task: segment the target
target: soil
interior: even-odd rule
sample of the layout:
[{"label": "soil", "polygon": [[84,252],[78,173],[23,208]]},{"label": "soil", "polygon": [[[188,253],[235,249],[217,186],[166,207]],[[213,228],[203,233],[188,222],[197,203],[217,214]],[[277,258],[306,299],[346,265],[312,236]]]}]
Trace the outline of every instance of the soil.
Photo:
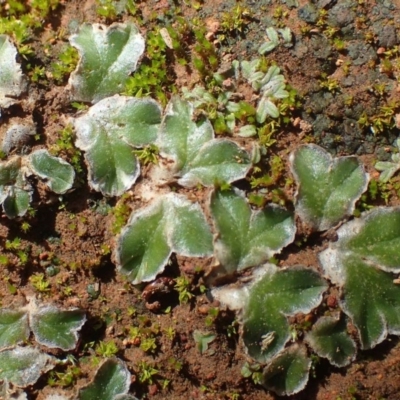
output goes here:
[{"label": "soil", "polygon": [[[180,304],[176,290],[151,298],[148,302],[160,301],[160,309],[151,311],[142,295],[145,285],[134,287],[117,271],[109,250],[115,246],[115,212],[109,211],[117,204],[125,203],[132,210],[143,204],[135,195],[135,187],[122,200],[106,199],[90,189],[87,183],[85,166],[82,161],[83,170],[73,191],[59,199],[38,182],[32,205],[37,214],[21,219],[11,220],[2,214],[0,224],[0,242],[10,262],[1,273],[0,287],[1,305],[7,307],[23,303],[31,294],[45,302],[51,302],[63,307],[79,307],[87,310],[88,319],[81,332],[81,341],[73,355],[81,360],[82,374],[72,386],[56,390],[69,396],[94,376],[94,345],[102,340],[114,340],[118,347],[117,356],[124,360],[132,373],[131,393],[142,399],[225,399],[266,400],[279,398],[241,375],[241,367],[249,360],[240,341],[234,313],[212,300],[208,291],[204,291],[204,272],[214,261],[173,257],[163,276],[173,279],[182,274],[190,281],[192,296],[186,304]],[[296,1],[257,1],[209,0],[199,1],[199,11],[188,2],[147,0],[137,3],[144,22],[139,26],[143,34],[156,24],[162,24],[172,18],[170,10],[178,8],[186,20],[196,17],[205,22],[222,60],[258,58],[257,48],[265,41],[265,27],[288,25],[295,38],[292,48],[281,46],[266,56],[280,66],[287,80],[299,92],[300,106],[292,112],[290,123],[281,127],[274,137],[277,141],[269,150],[287,162],[288,154],[303,142],[316,142],[336,155],[358,154],[373,177],[378,177],[373,166],[377,159],[388,160],[394,140],[400,133],[395,123],[390,123],[383,132],[375,134],[357,122],[364,112],[372,118],[381,106],[400,99],[398,80],[400,65],[396,54],[392,59],[393,71],[386,72],[382,66],[382,52],[399,48],[400,6],[399,1],[323,0],[309,2],[300,0],[298,6],[291,7]],[[289,398],[296,400],[400,399],[400,344],[397,337],[391,337],[373,350],[359,352],[357,360],[347,368],[337,369],[321,358],[314,366],[306,390]],[[5,114],[6,119],[13,117],[34,121],[41,138],[32,148],[51,147],[58,141],[60,132],[77,111],[70,105],[64,82],[58,84],[49,77],[47,82],[32,84],[30,90],[34,103],[12,106]],[[97,14],[95,0],[64,0],[30,42],[36,52],[34,61],[48,70],[67,41],[67,36],[83,22],[111,23]],[[299,221],[297,240],[308,239],[305,246],[289,245],[277,258],[279,266],[303,265],[318,268],[317,253],[327,245],[327,238],[309,234]],[[239,4],[249,9],[250,15],[238,31],[231,31],[223,41],[220,37],[223,13],[231,12]],[[171,58],[176,88],[195,86],[202,79],[197,72],[183,67]],[[140,341],[129,339],[129,329],[135,325],[156,337],[157,349],[152,353],[140,350]],[[41,400],[54,391],[47,383],[48,373],[27,391],[29,399]],[[193,337],[194,330],[216,334],[208,349],[201,355]],[[22,248],[29,253],[29,261],[23,266],[15,251],[7,250],[5,244],[17,237],[22,239]],[[139,365],[143,360],[158,371],[151,384],[139,382]],[[29,278],[43,272],[50,283],[49,292],[39,293]],[[337,37],[345,42],[345,50],[338,50],[324,31],[328,25],[337,28]],[[291,205],[295,187],[285,185],[286,171],[275,183],[288,194],[287,205]],[[324,74],[335,79],[341,88],[336,91],[322,90],[320,82],[325,79]],[[388,187],[387,205],[399,205],[395,179]],[[209,192],[196,189],[185,193],[203,203]],[[324,304],[333,304],[339,295],[334,287],[325,296]],[[317,25],[321,8],[328,12],[326,25]],[[381,96],[374,87],[379,83],[385,84],[385,93]],[[99,296],[89,294],[90,285],[98,285]],[[377,196],[373,205],[385,204],[385,198]],[[21,228],[23,220],[32,225],[26,233]],[[54,265],[60,272],[52,277],[48,271]],[[137,188],[147,182],[145,169]],[[238,184],[249,189],[248,180]],[[56,371],[63,372],[66,368],[59,366]],[[165,333],[173,328],[171,338]],[[23,69],[27,69],[26,61],[22,60]],[[162,386],[166,379],[169,383],[166,388]],[[251,93],[242,92],[245,99]],[[218,308],[218,316],[212,313]],[[127,17],[116,17],[120,21]]]}]

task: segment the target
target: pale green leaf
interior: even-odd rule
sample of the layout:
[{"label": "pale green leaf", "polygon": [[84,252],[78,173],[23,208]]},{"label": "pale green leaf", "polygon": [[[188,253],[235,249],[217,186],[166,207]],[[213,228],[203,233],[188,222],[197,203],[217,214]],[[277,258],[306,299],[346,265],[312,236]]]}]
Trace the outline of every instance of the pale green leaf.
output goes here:
[{"label": "pale green leaf", "polygon": [[243,330],[243,339],[248,355],[260,362],[264,363],[268,362],[276,356],[284,347],[290,338],[289,324],[286,317],[273,308],[269,309],[261,297],[259,300],[262,304],[257,305],[257,300],[252,297],[248,306],[245,310],[245,316]]},{"label": "pale green leaf", "polygon": [[113,358],[111,359],[107,359],[100,367],[96,373],[93,382],[84,388],[79,389],[78,400],[115,400],[120,395],[125,395],[128,393],[131,381],[131,375],[124,362],[118,359]]},{"label": "pale green leaf", "polygon": [[52,305],[40,307],[30,313],[29,317],[31,328],[37,342],[50,348],[59,348],[66,351],[75,349],[78,339],[78,332],[82,327],[86,320],[85,312],[79,309],[63,310]]},{"label": "pale green leaf", "polygon": [[24,215],[28,209],[31,198],[31,186],[27,181],[25,175],[27,173],[26,169],[22,164],[22,157],[16,156],[5,162],[0,162],[0,203],[2,203],[4,211],[8,218],[13,218]]},{"label": "pale green leaf", "polygon": [[203,213],[200,207],[197,203],[189,203],[185,197],[169,196],[168,205],[168,228],[169,242],[173,252],[177,253],[183,256],[192,257],[202,257],[211,255],[213,250],[212,243],[212,235]]},{"label": "pale green leaf", "polygon": [[400,168],[400,164],[399,163],[387,162],[377,162],[375,165],[375,169],[382,172],[379,177],[379,181],[382,182],[388,182]]},{"label": "pale green leaf", "polygon": [[272,99],[276,99],[288,97],[289,95],[285,88],[286,86],[284,76],[280,74],[280,69],[276,66],[271,66],[263,77],[258,83],[257,87],[261,93],[261,98],[258,103],[256,113],[256,119],[258,123],[264,123],[268,116],[275,118],[279,118],[279,110],[272,100]]},{"label": "pale green leaf", "polygon": [[192,159],[181,171],[181,177],[177,182],[185,187],[192,187],[199,183],[205,186],[211,186],[217,181],[232,182],[245,177],[251,164],[249,155],[245,150],[240,148],[237,144],[229,140],[223,139],[214,139],[203,146]]},{"label": "pale green leaf", "polygon": [[4,350],[0,352],[0,380],[7,380],[19,387],[26,387],[35,383],[39,379],[41,375],[54,368],[56,359],[53,357],[39,351],[39,349],[32,347],[17,347],[13,349]]},{"label": "pale green leaf", "polygon": [[347,315],[349,315],[359,332],[361,345],[363,349],[367,349],[372,348],[386,339],[388,334],[393,334],[400,335],[400,286],[394,284],[392,275],[367,264],[362,260],[352,257],[348,257],[342,262],[345,270],[346,282],[342,289],[343,293],[343,300],[341,304],[342,308]]},{"label": "pale green leaf", "polygon": [[293,345],[286,349],[265,368],[263,372],[263,385],[269,390],[273,391],[280,396],[288,396],[299,392],[305,388],[309,378],[309,372],[311,365],[311,361],[307,356],[307,352],[304,346]]},{"label": "pale green leaf", "polygon": [[341,306],[343,310],[351,319],[358,331],[362,348],[367,349],[372,348],[383,341],[390,334],[400,334],[400,286],[395,284],[396,276],[386,271],[399,272],[399,262],[400,232],[399,228],[400,214],[400,208],[385,208],[381,207],[364,214],[360,217],[343,225],[338,231],[338,240],[330,245],[327,249],[320,253],[319,257],[325,273],[330,280],[341,287]]},{"label": "pale green leaf", "polygon": [[274,90],[270,90],[274,88],[275,88],[275,90],[282,86],[284,82],[284,76],[280,74],[280,68],[276,65],[272,65],[267,71],[260,82],[263,92],[266,88],[267,93],[273,94]]},{"label": "pale green leaf", "polygon": [[266,33],[267,35],[269,40],[276,43],[277,44],[279,43],[279,39],[278,34],[275,28],[273,27],[269,27],[266,29]]},{"label": "pale green leaf", "polygon": [[11,43],[10,38],[6,35],[0,35],[0,108],[4,108],[8,107],[16,102],[18,97],[24,92],[26,91],[27,85],[27,81],[22,72],[20,64],[16,62],[17,50],[15,46]]},{"label": "pale green leaf", "polygon": [[121,232],[118,242],[116,254],[117,263],[122,273],[126,275],[135,284],[154,279],[164,268],[172,252],[186,256],[195,257],[201,257],[210,256],[212,252],[212,236],[203,214],[199,206],[188,201],[185,197],[170,193],[156,200],[144,209],[132,213],[127,225]]},{"label": "pale green leaf", "polygon": [[212,127],[208,120],[195,121],[193,116],[194,110],[191,104],[174,96],[167,107],[158,140],[158,145],[163,156],[173,161],[170,170],[170,181],[175,177],[181,178],[177,182],[186,187],[193,187],[200,183],[206,186],[211,186],[217,181],[232,182],[245,177],[251,165],[248,153],[233,142],[225,139],[215,139]]},{"label": "pale green leaf", "polygon": [[268,42],[263,43],[259,48],[258,50],[259,54],[264,54],[271,51],[276,48],[279,43],[279,42],[277,43],[272,41],[268,41]]},{"label": "pale green leaf", "polygon": [[236,190],[220,191],[213,191],[210,204],[212,215],[218,235],[215,245],[215,255],[226,272],[232,272],[261,264],[266,261],[294,240],[295,230],[294,217],[292,213],[275,205],[268,206],[256,212],[252,211],[242,193]]},{"label": "pale green leaf", "polygon": [[259,83],[259,81],[263,78],[264,74],[260,71],[258,71],[258,70],[260,63],[260,59],[255,59],[251,61],[243,60],[240,64],[243,77],[252,85],[253,89],[257,90],[260,88]]},{"label": "pale green leaf", "polygon": [[165,206],[163,201],[157,201],[147,207],[132,214],[126,227],[122,229],[118,242],[117,249],[117,262],[120,267],[120,271],[135,285],[143,281],[150,281],[155,278],[157,274],[163,270],[172,252],[168,240],[166,229],[167,227],[168,217],[165,212]]},{"label": "pale green leaf", "polygon": [[193,333],[193,338],[197,345],[197,347],[200,353],[201,354],[205,353],[208,349],[208,345],[214,341],[216,337],[216,335],[209,332],[202,332],[196,329]]},{"label": "pale green leaf", "polygon": [[369,177],[365,172],[363,167],[357,158],[352,156],[346,157],[333,158],[327,152],[317,145],[310,144],[301,146],[291,154],[290,159],[292,172],[298,186],[296,197],[296,211],[302,219],[314,229],[321,231],[333,227],[346,217],[352,214],[357,200],[367,188]]},{"label": "pale green leaf", "polygon": [[271,101],[269,97],[263,95],[260,100],[257,107],[256,114],[256,118],[257,122],[261,124],[265,122],[268,116],[272,117],[273,118],[278,118],[279,116],[279,111],[275,104]]},{"label": "pale green leaf", "polygon": [[243,126],[239,129],[238,136],[245,137],[249,137],[254,136],[257,134],[257,130],[255,126],[253,125],[246,125],[244,126]]},{"label": "pale green leaf", "polygon": [[176,171],[182,170],[192,158],[194,158],[203,145],[214,138],[214,135],[211,123],[207,120],[201,120],[196,123],[193,119],[194,108],[192,104],[186,101],[182,100],[178,97],[174,96],[167,106],[161,128],[159,138],[160,146],[160,150],[175,161],[175,166]]},{"label": "pale green leaf", "polygon": [[14,218],[18,216],[24,216],[29,207],[31,196],[29,192],[23,189],[19,188],[15,186],[9,186],[5,197],[3,201],[3,208],[6,215],[10,218]]},{"label": "pale green leaf", "polygon": [[306,335],[305,339],[315,352],[321,357],[327,358],[330,362],[332,364],[338,367],[342,367],[347,365],[355,359],[357,349],[356,344],[347,331],[346,319],[341,317],[341,319],[330,316],[326,316],[318,319],[316,323],[313,326],[311,331]]},{"label": "pale green leaf", "polygon": [[75,172],[73,168],[69,163],[58,157],[54,157],[49,154],[47,150],[38,150],[30,154],[30,162],[32,171],[41,178],[46,180],[47,184],[52,191],[58,194],[63,194],[72,187],[75,176]]},{"label": "pale green leaf", "polygon": [[17,310],[7,309],[0,309],[0,348],[4,348],[19,343],[26,341],[29,337],[28,316],[26,312]]},{"label": "pale green leaf", "polygon": [[259,362],[266,362],[270,360],[283,349],[290,336],[289,327],[286,317],[300,312],[307,313],[320,304],[323,292],[327,289],[327,283],[313,270],[299,266],[288,269],[282,269],[270,268],[264,276],[250,288],[250,296],[244,311],[243,339],[249,354]]},{"label": "pale green leaf", "polygon": [[104,195],[117,196],[122,194],[131,187],[139,175],[140,171],[138,160],[133,152],[134,148],[144,146],[155,141],[161,117],[161,108],[154,100],[145,98],[141,99],[122,96],[117,95],[103,100],[90,108],[87,114],[73,120],[77,135],[76,146],[84,151],[89,170],[89,183],[94,190],[101,191]]},{"label": "pale green leaf", "polygon": [[5,186],[10,186],[15,185],[22,166],[22,161],[21,157],[17,156],[7,161],[0,162],[0,186],[4,187]]},{"label": "pale green leaf", "polygon": [[278,31],[281,35],[284,41],[284,46],[287,47],[291,47],[292,45],[292,33],[289,27],[284,27],[286,28],[278,29]]},{"label": "pale green leaf", "polygon": [[122,92],[129,76],[136,68],[138,62],[144,51],[145,46],[144,39],[134,24],[129,23],[115,23],[108,27],[100,24],[85,24],[81,26],[78,33],[70,37],[70,42],[78,51],[81,57],[76,70],[71,74],[69,82],[72,94],[72,100],[90,102],[95,103],[102,99]]},{"label": "pale green leaf", "polygon": [[334,246],[344,253],[350,252],[355,256],[388,272],[400,273],[400,208],[395,208],[384,207],[376,209],[369,213],[363,215],[363,218],[355,219],[344,226],[340,231],[339,241]]}]

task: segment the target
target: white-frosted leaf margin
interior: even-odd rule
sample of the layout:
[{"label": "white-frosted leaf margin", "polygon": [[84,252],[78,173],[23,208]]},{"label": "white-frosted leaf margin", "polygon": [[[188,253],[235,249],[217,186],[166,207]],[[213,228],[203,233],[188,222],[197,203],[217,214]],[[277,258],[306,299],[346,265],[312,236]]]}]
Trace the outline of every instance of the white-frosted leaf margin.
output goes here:
[{"label": "white-frosted leaf margin", "polygon": [[87,113],[77,118],[71,119],[76,131],[76,146],[85,152],[85,159],[88,166],[89,175],[88,180],[91,187],[95,190],[109,196],[120,196],[135,183],[140,173],[140,167],[139,162],[133,152],[134,148],[144,146],[155,141],[161,116],[161,106],[151,98],[136,98],[116,95],[100,101],[89,109]]},{"label": "white-frosted leaf margin", "polygon": [[[126,226],[121,230],[114,256],[118,269],[129,277],[134,284],[153,280],[164,268],[172,252],[189,257],[208,257],[212,255],[212,237],[209,227],[199,204],[190,202],[185,196],[173,193],[169,193],[153,201],[146,207],[132,213]],[[149,265],[147,261],[152,259],[148,257],[149,247],[156,245],[153,236],[162,235],[158,247],[162,249],[156,265]],[[138,230],[137,226],[147,219],[159,216],[156,228],[151,232],[146,232],[146,238]],[[141,260],[133,266],[129,265],[131,261],[139,258]],[[131,248],[138,249],[139,253],[130,253]],[[129,244],[131,234],[134,239],[134,244]],[[197,242],[193,242],[193,238],[197,235]],[[187,229],[188,235],[184,236]]]},{"label": "white-frosted leaf margin", "polygon": [[[41,344],[50,348],[59,348],[65,351],[72,350],[76,347],[79,337],[78,332],[82,327],[86,321],[86,316],[82,310],[76,308],[66,309],[61,309],[53,305],[40,306],[38,307],[34,304],[29,315],[29,321],[31,329],[35,336],[36,341]],[[77,315],[76,321],[64,321],[62,317],[66,318],[73,313]],[[51,321],[45,321],[45,319],[52,316],[55,316],[56,324],[51,324]]]},{"label": "white-frosted leaf margin", "polygon": [[276,272],[277,268],[274,264],[267,263],[255,268],[251,272],[251,278],[246,280],[245,282],[240,281],[232,284],[229,284],[218,287],[213,287],[211,290],[211,294],[213,298],[226,306],[231,310],[236,311],[242,311],[246,307],[250,294],[251,287],[253,286],[267,274],[272,274]]},{"label": "white-frosted leaf margin", "polygon": [[305,340],[313,350],[315,352],[321,357],[327,358],[332,365],[339,367],[343,367],[348,365],[355,359],[357,352],[357,346],[355,342],[346,330],[346,320],[340,320],[340,315],[335,315],[333,316],[324,316],[319,318],[313,326],[311,330],[305,334]]},{"label": "white-frosted leaf margin", "polygon": [[86,386],[81,388],[79,391],[78,400],[88,400],[99,399],[101,394],[101,400],[114,400],[126,396],[129,390],[131,382],[131,374],[126,365],[122,360],[115,358],[109,358],[102,363],[96,372],[92,382]]},{"label": "white-frosted leaf margin", "polygon": [[216,139],[210,121],[206,120],[195,121],[193,104],[174,96],[166,107],[157,142],[161,156],[171,161],[162,166],[169,170],[169,181],[176,179],[181,186],[188,187],[193,187],[199,184],[206,186],[211,186],[217,181],[232,182],[244,178],[247,174],[251,166],[250,155],[233,141],[226,139]]},{"label": "white-frosted leaf margin", "polygon": [[0,380],[7,380],[19,387],[25,387],[33,384],[39,379],[41,375],[54,368],[56,362],[56,358],[41,352],[40,350],[34,347],[16,347],[16,348],[4,350],[0,352]]},{"label": "white-frosted leaf margin", "polygon": [[[255,211],[251,209],[243,191],[234,188],[232,191],[212,192],[209,200],[215,228],[218,233],[214,243],[214,255],[221,264],[219,269],[224,269],[228,272],[238,271],[264,263],[273,256],[280,253],[282,249],[294,240],[296,229],[294,222],[294,215],[285,209],[274,204],[268,204],[263,209]],[[272,226],[272,220],[281,216],[278,222]]]},{"label": "white-frosted leaf margin", "polygon": [[75,172],[71,164],[59,157],[51,156],[46,149],[41,149],[33,152],[29,155],[30,167],[35,174],[41,178],[46,180],[46,183],[52,191],[58,194],[63,194],[71,188],[74,182],[75,176]]},{"label": "white-frosted leaf margin", "polygon": [[28,339],[30,331],[28,321],[28,314],[23,310],[4,308],[0,310],[0,350],[5,348],[22,342]]},{"label": "white-frosted leaf margin", "polygon": [[[281,354],[280,354],[264,369],[263,374],[264,379],[263,384],[266,388],[273,391],[280,396],[287,396],[295,394],[299,392],[305,388],[309,379],[309,371],[311,367],[311,361],[307,356],[307,351],[305,347],[297,344],[295,344],[285,349]],[[286,375],[283,379],[279,378],[278,375]],[[289,371],[285,370],[288,365]]]},{"label": "white-frosted leaf margin", "polygon": [[3,206],[4,211],[8,218],[14,218],[18,216],[22,216],[27,212],[32,195],[32,188],[26,177],[30,172],[28,168],[24,165],[23,158],[19,156],[15,156],[6,161],[0,161],[0,202]]},{"label": "white-frosted leaf margin", "polygon": [[[290,168],[297,184],[297,189],[295,195],[295,206],[296,212],[303,221],[311,225],[314,230],[323,231],[331,228],[353,213],[355,205],[361,194],[365,192],[368,186],[369,180],[369,174],[365,172],[364,168],[359,159],[354,156],[346,156],[333,158],[330,154],[321,147],[314,144],[309,144],[300,146],[290,154],[289,161]],[[337,187],[334,187],[332,180],[334,176],[334,172],[348,162],[353,162],[358,165],[345,180],[337,183]],[[301,176],[303,171],[296,169],[296,162],[303,160],[308,173],[308,177]],[[352,192],[350,198],[348,194],[344,195],[344,187]],[[353,184],[349,186],[350,178]],[[340,203],[341,209],[337,208]]]},{"label": "white-frosted leaf margin", "polygon": [[[77,33],[69,38],[71,45],[77,49],[81,57],[76,69],[69,78],[69,86],[71,91],[72,99],[76,101],[82,101],[95,103],[104,98],[122,92],[126,81],[131,73],[136,69],[139,60],[145,50],[145,40],[134,23],[114,23],[109,26],[98,24],[83,24]],[[119,54],[115,54],[115,47],[118,39],[125,43]]]},{"label": "white-frosted leaf margin", "polygon": [[[358,246],[353,247],[355,242],[359,242],[360,237],[364,240],[365,229],[369,224],[370,242],[374,244],[367,250],[374,249],[381,241],[385,246],[389,246],[388,253],[384,252],[381,256],[388,261],[387,254],[394,251],[396,259],[398,256],[397,247],[400,241],[400,237],[397,233],[398,220],[400,216],[400,207],[380,207],[364,213],[358,218],[343,225],[338,231],[338,240],[330,244],[328,248],[319,254],[319,259],[326,277],[341,288],[342,293],[340,303],[343,310],[352,320],[358,331],[362,349],[372,348],[383,341],[390,334],[400,335],[400,288],[394,281],[395,275],[389,273],[399,271],[399,267],[386,265],[382,260],[376,259],[373,253],[363,255]],[[395,224],[395,231],[391,231],[390,223]],[[385,236],[390,231],[389,239]]]},{"label": "white-frosted leaf margin", "polygon": [[27,82],[25,77],[22,73],[20,64],[16,62],[17,50],[15,46],[11,42],[10,38],[6,35],[0,35],[0,108],[6,108],[17,102],[17,98],[27,89]]},{"label": "white-frosted leaf margin", "polygon": [[[280,354],[290,339],[289,323],[286,317],[299,313],[307,314],[321,303],[323,294],[327,287],[326,283],[316,271],[301,266],[279,269],[274,264],[266,264],[253,270],[253,277],[246,277],[249,281],[243,284],[235,284],[212,289],[211,293],[214,298],[232,309],[239,312],[239,319],[243,325],[242,335],[247,354],[259,362],[268,363]],[[296,277],[301,278],[301,282],[295,281]],[[307,274],[312,282],[307,282]],[[292,287],[294,292],[287,292]],[[267,292],[262,289],[268,288]],[[273,285],[278,285],[276,289]]]}]

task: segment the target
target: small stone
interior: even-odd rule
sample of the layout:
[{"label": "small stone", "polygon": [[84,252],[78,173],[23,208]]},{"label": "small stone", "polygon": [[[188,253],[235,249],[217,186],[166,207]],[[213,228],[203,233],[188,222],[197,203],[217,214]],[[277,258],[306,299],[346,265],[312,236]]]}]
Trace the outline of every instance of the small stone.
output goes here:
[{"label": "small stone", "polygon": [[305,315],[304,320],[306,322],[312,322],[314,318],[313,314],[312,313],[308,313],[310,314]]},{"label": "small stone", "polygon": [[156,384],[153,384],[148,386],[148,392],[150,396],[153,396],[157,394],[158,392],[158,388]]},{"label": "small stone", "polygon": [[198,307],[198,312],[203,315],[207,315],[210,308],[208,305],[203,305]]},{"label": "small stone", "polygon": [[106,334],[109,335],[113,334],[114,330],[115,329],[113,325],[110,325],[106,330]]},{"label": "small stone", "polygon": [[220,22],[216,19],[214,17],[210,17],[205,21],[207,30],[207,32],[205,36],[207,40],[210,40],[214,38],[215,34],[220,28]]},{"label": "small stone", "polygon": [[42,260],[47,260],[49,256],[49,253],[48,252],[44,252],[39,254],[39,259]]},{"label": "small stone", "polygon": [[336,308],[337,306],[337,300],[336,296],[331,295],[330,294],[327,298],[326,302],[328,306],[328,307],[332,308]]}]

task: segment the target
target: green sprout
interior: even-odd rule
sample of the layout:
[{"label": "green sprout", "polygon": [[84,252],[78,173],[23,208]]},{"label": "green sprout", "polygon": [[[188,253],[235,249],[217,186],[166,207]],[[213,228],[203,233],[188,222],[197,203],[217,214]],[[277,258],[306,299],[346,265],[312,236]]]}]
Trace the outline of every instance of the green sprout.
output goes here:
[{"label": "green sprout", "polygon": [[18,250],[21,248],[22,242],[21,244],[21,240],[18,236],[11,241],[7,239],[5,244],[5,248],[12,251],[14,250]]},{"label": "green sprout", "polygon": [[193,332],[193,336],[195,343],[196,341],[197,349],[199,350],[200,354],[204,354],[208,349],[208,345],[213,342],[216,338],[216,335],[210,332],[203,332],[196,330]]},{"label": "green sprout", "polygon": [[321,77],[322,78],[319,82],[320,87],[327,90],[332,93],[335,93],[340,91],[340,87],[339,83],[336,79],[332,77],[326,76],[326,74],[322,74]]},{"label": "green sprout", "polygon": [[69,75],[76,67],[79,58],[77,50],[73,46],[68,46],[59,54],[57,62],[51,63],[51,73],[54,80],[58,83],[63,83],[67,75]]},{"label": "green sprout", "polygon": [[246,7],[241,6],[243,5],[237,4],[231,11],[223,13],[222,17],[221,26],[222,30],[229,33],[236,32],[242,33],[245,27],[252,17],[251,11]]},{"label": "green sprout", "polygon": [[183,363],[177,359],[173,357],[172,357],[168,359],[168,363],[171,369],[177,372],[179,372],[181,371],[183,367]]},{"label": "green sprout", "polygon": [[131,209],[127,203],[129,199],[129,194],[125,194],[121,196],[121,197],[114,208],[111,211],[112,215],[114,216],[114,220],[112,226],[112,232],[115,234],[119,233],[122,228],[126,223],[131,212]]},{"label": "green sprout", "polygon": [[134,150],[133,153],[137,156],[139,160],[143,162],[143,164],[157,164],[158,162],[157,155],[158,157],[159,151],[159,150],[157,146],[153,144],[151,144],[142,149],[138,150]]},{"label": "green sprout", "polygon": [[98,356],[105,357],[111,357],[115,356],[118,352],[119,351],[118,347],[114,341],[112,340],[108,340],[110,341],[103,341],[99,342],[95,348],[95,351]]},{"label": "green sprout", "polygon": [[10,261],[8,256],[4,254],[0,254],[0,264],[1,266],[5,266],[9,265]]},{"label": "green sprout", "polygon": [[74,131],[72,125],[68,124],[62,130],[58,132],[58,138],[55,144],[50,147],[50,152],[52,155],[63,156],[70,162],[77,174],[83,173],[82,164],[82,155],[80,150],[76,148],[74,144],[75,138]]},{"label": "green sprout", "polygon": [[167,45],[162,37],[158,28],[147,33],[146,54],[140,65],[133,76],[129,77],[125,85],[124,95],[139,97],[153,96],[159,100],[164,106],[168,100],[166,93],[172,93],[176,92],[173,79],[169,71],[166,54],[167,50]]},{"label": "green sprout", "polygon": [[152,384],[154,382],[153,378],[157,373],[158,375],[158,370],[146,362],[144,361],[140,361],[138,365],[138,370],[139,382],[143,383]]},{"label": "green sprout", "polygon": [[210,326],[215,322],[218,317],[219,313],[219,308],[217,307],[212,307],[208,310],[208,314],[205,320],[205,324],[206,326]]},{"label": "green sprout", "polygon": [[110,20],[115,20],[118,14],[116,1],[112,0],[96,0],[97,8],[96,6],[96,11],[98,15]]},{"label": "green sprout", "polygon": [[144,337],[146,338],[141,338],[140,344],[140,348],[145,352],[148,353],[152,353],[152,354],[156,352],[157,348],[156,338],[152,337]]},{"label": "green sprout", "polygon": [[164,330],[164,334],[165,333],[167,338],[171,341],[173,341],[176,335],[176,330],[171,326],[170,326]]},{"label": "green sprout", "polygon": [[70,365],[65,372],[59,372],[51,371],[48,380],[48,384],[51,386],[57,386],[65,388],[73,386],[82,374],[81,368],[75,365]]},{"label": "green sprout", "polygon": [[29,279],[32,285],[38,292],[42,293],[46,293],[50,291],[50,282],[49,282],[45,279],[45,275],[42,273],[38,273],[33,275]]},{"label": "green sprout", "polygon": [[25,233],[26,233],[31,229],[31,225],[27,222],[25,220],[21,225],[21,230]]},{"label": "green sprout", "polygon": [[254,383],[257,384],[261,384],[263,376],[261,370],[261,365],[257,363],[251,364],[247,363],[246,361],[241,370],[241,373],[244,378],[251,378]]},{"label": "green sprout", "polygon": [[189,302],[193,297],[194,295],[190,292],[191,284],[191,283],[186,277],[182,276],[181,277],[177,277],[175,281],[176,282],[175,287],[179,295],[179,300],[180,304],[185,304]]}]

